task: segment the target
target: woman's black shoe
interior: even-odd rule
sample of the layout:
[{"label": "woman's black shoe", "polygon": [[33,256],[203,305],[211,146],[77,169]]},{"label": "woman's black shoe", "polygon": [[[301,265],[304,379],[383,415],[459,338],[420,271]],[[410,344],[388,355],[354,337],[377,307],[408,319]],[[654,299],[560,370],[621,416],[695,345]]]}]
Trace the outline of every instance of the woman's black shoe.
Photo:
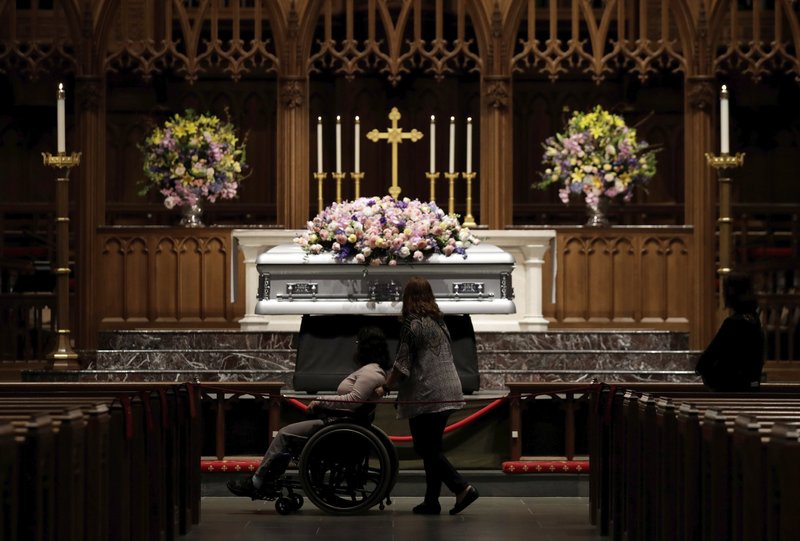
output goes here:
[{"label": "woman's black shoe", "polygon": [[423,503],[416,506],[412,509],[414,514],[431,515],[437,515],[441,513],[441,508],[439,504],[432,504],[423,502]]},{"label": "woman's black shoe", "polygon": [[465,494],[461,501],[456,503],[454,507],[449,511],[449,514],[454,515],[458,513],[463,510],[471,504],[478,499],[479,495],[477,490],[473,486],[469,485],[466,490]]}]

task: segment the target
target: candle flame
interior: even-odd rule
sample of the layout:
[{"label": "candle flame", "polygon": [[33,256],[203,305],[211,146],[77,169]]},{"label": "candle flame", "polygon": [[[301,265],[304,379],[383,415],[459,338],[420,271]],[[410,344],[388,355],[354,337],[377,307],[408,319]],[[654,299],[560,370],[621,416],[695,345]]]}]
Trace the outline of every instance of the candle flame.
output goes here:
[{"label": "candle flame", "polygon": [[435,122],[435,115],[431,115],[431,122]]},{"label": "candle flame", "polygon": [[58,83],[57,99],[64,99],[65,95],[64,89],[63,87],[63,83]]},{"label": "candle flame", "polygon": [[468,117],[467,120],[468,123],[471,123],[472,121],[472,117]]},{"label": "candle flame", "polygon": [[321,116],[318,116],[318,123],[322,123],[322,119]]},{"label": "candle flame", "polygon": [[336,118],[337,123],[340,122],[340,117],[338,114]]},{"label": "candle flame", "polygon": [[360,119],[358,115],[356,115],[355,118],[355,122],[358,122],[356,123],[360,122]]},{"label": "candle flame", "polygon": [[450,118],[451,123],[454,123],[455,122],[455,118],[456,117],[452,116]]}]

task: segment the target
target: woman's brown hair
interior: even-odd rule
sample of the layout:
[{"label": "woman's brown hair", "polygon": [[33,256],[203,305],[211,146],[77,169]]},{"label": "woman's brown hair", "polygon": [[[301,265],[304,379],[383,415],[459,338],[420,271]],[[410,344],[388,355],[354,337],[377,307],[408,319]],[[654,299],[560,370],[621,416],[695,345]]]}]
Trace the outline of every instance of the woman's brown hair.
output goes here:
[{"label": "woman's brown hair", "polygon": [[441,319],[442,315],[434,296],[430,283],[424,278],[420,276],[412,276],[404,287],[402,314],[404,319],[412,315],[421,316],[427,316],[437,319]]}]

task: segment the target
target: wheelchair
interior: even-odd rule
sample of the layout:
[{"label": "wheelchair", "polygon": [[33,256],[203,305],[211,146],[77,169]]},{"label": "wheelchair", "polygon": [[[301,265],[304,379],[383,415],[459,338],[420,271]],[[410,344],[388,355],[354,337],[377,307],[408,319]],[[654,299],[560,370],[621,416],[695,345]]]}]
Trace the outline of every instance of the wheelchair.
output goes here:
[{"label": "wheelchair", "polygon": [[396,449],[386,434],[371,423],[374,414],[361,415],[345,414],[341,412],[326,411],[327,417],[326,424],[308,438],[299,454],[287,458],[296,463],[299,480],[283,475],[275,481],[274,491],[263,498],[269,501],[274,500],[276,511],[284,516],[300,509],[304,503],[303,494],[315,505],[324,512],[336,515],[350,515],[365,512],[378,504],[381,510],[391,503],[390,493],[396,483],[399,467],[399,460]]}]

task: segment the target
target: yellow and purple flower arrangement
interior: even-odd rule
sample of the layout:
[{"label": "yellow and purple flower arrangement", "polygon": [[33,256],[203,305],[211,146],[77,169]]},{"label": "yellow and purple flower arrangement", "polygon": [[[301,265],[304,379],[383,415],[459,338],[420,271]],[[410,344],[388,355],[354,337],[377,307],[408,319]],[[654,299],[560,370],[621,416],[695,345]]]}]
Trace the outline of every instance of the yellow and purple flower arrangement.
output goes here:
[{"label": "yellow and purple flower arrangement", "polygon": [[245,142],[239,140],[233,125],[209,114],[199,114],[189,108],[184,115],[176,114],[161,126],[155,128],[146,139],[142,149],[144,153],[144,171],[146,179],[143,183],[142,196],[155,186],[164,197],[164,205],[168,208],[185,205],[194,205],[203,200],[213,203],[218,199],[231,199],[236,196],[240,182],[247,172]]},{"label": "yellow and purple flower arrangement", "polygon": [[638,141],[635,129],[627,127],[622,117],[610,113],[599,106],[587,114],[575,110],[567,123],[565,131],[547,139],[543,144],[544,150],[543,162],[546,168],[537,187],[543,188],[554,183],[562,183],[558,196],[566,204],[571,195],[584,194],[587,205],[595,206],[601,197],[614,198],[622,195],[627,202],[632,198],[634,187],[645,184],[655,173],[656,166],[655,149],[643,141]]},{"label": "yellow and purple flower arrangement", "polygon": [[332,204],[307,223],[307,231],[293,240],[308,254],[332,252],[336,260],[375,265],[396,265],[399,261],[418,262],[433,254],[453,255],[458,254],[466,257],[466,249],[479,241],[466,227],[462,227],[457,216],[448,215],[433,202],[422,202],[405,198],[397,200],[388,195],[384,197],[363,197],[355,200]]}]

